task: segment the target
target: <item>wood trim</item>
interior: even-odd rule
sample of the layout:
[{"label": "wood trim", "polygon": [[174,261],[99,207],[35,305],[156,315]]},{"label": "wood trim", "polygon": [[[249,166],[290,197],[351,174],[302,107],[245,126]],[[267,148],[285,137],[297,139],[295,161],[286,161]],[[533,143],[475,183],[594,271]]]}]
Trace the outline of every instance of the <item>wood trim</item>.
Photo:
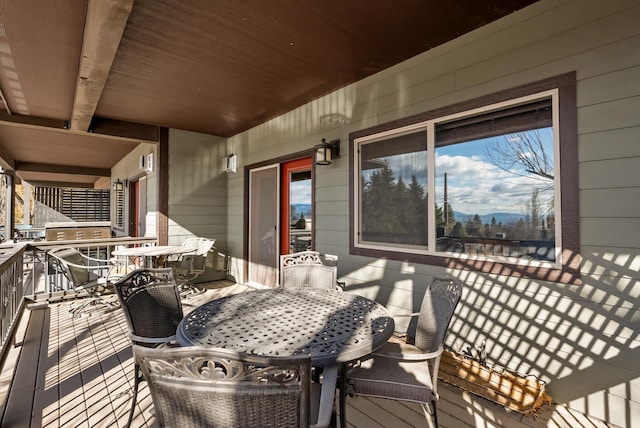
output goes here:
[{"label": "wood trim", "polygon": [[168,245],[168,219],[169,197],[169,129],[164,127],[160,129],[160,134],[158,150],[158,169],[157,173],[158,179],[158,204],[157,229],[158,245]]},{"label": "wood trim", "polygon": [[[492,274],[528,278],[575,285],[582,285],[580,270],[582,258],[580,252],[578,164],[578,142],[576,72],[563,74],[434,110],[350,133],[349,138],[350,173],[349,182],[350,195],[349,200],[349,242],[350,254],[371,257],[405,261],[454,269],[469,270]],[[469,110],[553,89],[558,89],[559,93],[560,136],[561,188],[562,260],[562,268],[552,268],[449,257],[445,256],[410,254],[385,250],[368,249],[356,247],[354,241],[355,209],[354,205],[355,177],[355,139]]]}]

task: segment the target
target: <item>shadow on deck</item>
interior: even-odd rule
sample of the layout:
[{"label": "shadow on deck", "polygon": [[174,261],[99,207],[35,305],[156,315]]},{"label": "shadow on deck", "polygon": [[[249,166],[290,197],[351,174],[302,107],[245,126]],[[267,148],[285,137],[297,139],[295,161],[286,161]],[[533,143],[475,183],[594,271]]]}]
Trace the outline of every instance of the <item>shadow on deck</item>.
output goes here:
[{"label": "shadow on deck", "polygon": [[[18,346],[11,351],[0,378],[0,397],[6,405],[1,427],[106,427],[126,425],[133,385],[133,358],[124,316],[120,310],[102,315],[76,319],[67,316],[72,301],[45,306],[35,307],[25,313],[17,337]],[[441,383],[439,389],[441,398],[438,405],[439,419],[441,428],[478,427],[607,427],[611,425],[584,416],[563,406],[547,405],[536,417],[510,412],[495,404],[451,386]],[[387,400],[358,397],[348,399],[347,416],[349,426],[357,428],[394,427],[423,427],[428,425],[418,405]],[[204,302],[221,296],[244,291],[246,287],[227,281],[217,281],[209,284],[207,292],[184,302],[185,313]],[[138,403],[132,426],[137,427],[157,426],[153,413],[153,403],[144,382],[138,397]]]}]

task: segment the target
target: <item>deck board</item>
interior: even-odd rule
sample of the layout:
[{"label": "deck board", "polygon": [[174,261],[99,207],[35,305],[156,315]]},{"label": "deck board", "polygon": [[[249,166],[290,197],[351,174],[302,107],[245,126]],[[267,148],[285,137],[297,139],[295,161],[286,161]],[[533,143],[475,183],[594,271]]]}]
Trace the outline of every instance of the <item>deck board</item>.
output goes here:
[{"label": "deck board", "polygon": [[33,401],[33,392],[36,388],[37,383],[38,371],[32,368],[38,367],[42,342],[41,338],[43,329],[48,323],[49,317],[48,310],[41,310],[33,313],[29,318],[29,324],[22,342],[22,348],[21,357],[23,364],[17,365],[14,376],[21,382],[14,382],[9,392],[7,407],[12,410],[6,414],[1,426],[10,426],[30,418]]},{"label": "deck board", "polygon": [[[66,301],[31,311],[17,363],[14,380],[11,387],[2,426],[24,426],[49,428],[70,427],[125,427],[129,412],[133,386],[133,356],[128,338],[124,314],[120,311],[80,319],[67,316],[70,306],[77,303]],[[567,427],[602,428],[611,426],[560,406],[546,406],[536,418],[506,411],[503,407],[441,382],[439,388],[438,416],[441,428],[492,427],[523,428],[554,427]],[[431,427],[431,421],[425,419],[419,404],[361,397],[349,397],[347,401],[347,419],[349,428],[397,427],[402,428]],[[185,314],[204,302],[221,296],[244,291],[245,287],[226,281],[211,283],[207,292],[183,302]],[[149,427],[156,426],[152,402],[147,385],[143,382],[140,388],[132,427]],[[1,376],[1,394],[14,367],[6,363]]]}]

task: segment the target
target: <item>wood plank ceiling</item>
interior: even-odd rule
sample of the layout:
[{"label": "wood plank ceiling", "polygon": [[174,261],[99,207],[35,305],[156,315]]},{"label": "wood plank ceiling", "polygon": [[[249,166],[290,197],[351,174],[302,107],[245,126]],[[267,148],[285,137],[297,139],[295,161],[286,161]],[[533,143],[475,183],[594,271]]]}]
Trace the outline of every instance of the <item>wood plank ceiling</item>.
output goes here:
[{"label": "wood plank ceiling", "polygon": [[333,91],[389,67],[536,2],[532,0],[454,0],[447,2],[436,0],[349,0],[302,1],[222,0],[23,0],[0,2],[0,89],[5,108],[0,114],[0,165],[29,182],[86,185],[92,186],[141,141],[158,141],[158,127],[177,128],[230,137]]}]

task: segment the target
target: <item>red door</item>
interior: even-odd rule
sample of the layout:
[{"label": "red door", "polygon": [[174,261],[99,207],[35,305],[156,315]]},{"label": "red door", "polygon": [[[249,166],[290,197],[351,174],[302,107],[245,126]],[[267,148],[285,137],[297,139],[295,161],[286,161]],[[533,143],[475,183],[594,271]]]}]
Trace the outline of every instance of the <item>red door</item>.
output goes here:
[{"label": "red door", "polygon": [[134,181],[129,183],[129,200],[130,204],[129,217],[129,236],[134,237],[140,236],[140,218],[139,195],[139,181]]},{"label": "red door", "polygon": [[313,248],[312,234],[313,230],[312,224],[313,216],[312,195],[313,191],[312,178],[312,158],[309,157],[284,163],[281,166],[281,186],[281,240],[281,254],[287,254]]}]

